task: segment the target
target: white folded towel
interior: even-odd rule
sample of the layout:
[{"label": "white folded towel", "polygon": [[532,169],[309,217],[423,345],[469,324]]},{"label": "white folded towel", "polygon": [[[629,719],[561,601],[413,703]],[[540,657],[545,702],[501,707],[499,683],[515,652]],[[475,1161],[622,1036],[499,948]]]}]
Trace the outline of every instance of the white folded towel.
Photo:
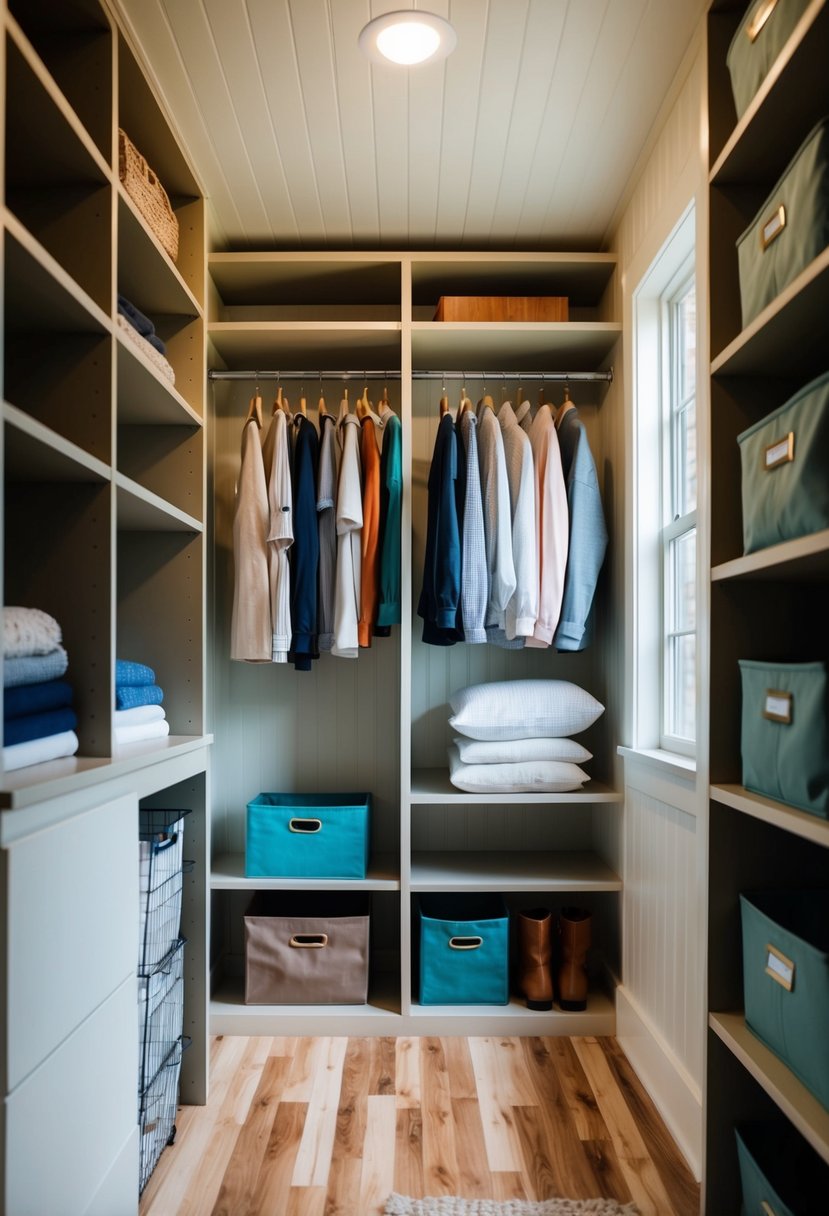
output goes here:
[{"label": "white folded towel", "polygon": [[120,728],[160,721],[166,717],[163,705],[142,705],[123,710],[113,710],[113,722],[116,732]]},{"label": "white folded towel", "polygon": [[9,658],[49,654],[60,646],[62,640],[61,629],[55,618],[40,609],[28,607],[8,606],[3,609],[4,649],[4,657]]},{"label": "white folded towel", "polygon": [[114,727],[114,740],[117,745],[164,737],[169,735],[169,724],[166,719],[128,726]]},{"label": "white folded towel", "polygon": [[72,730],[4,747],[2,751],[3,769],[7,772],[37,764],[74,755],[78,751],[79,741],[76,733]]}]

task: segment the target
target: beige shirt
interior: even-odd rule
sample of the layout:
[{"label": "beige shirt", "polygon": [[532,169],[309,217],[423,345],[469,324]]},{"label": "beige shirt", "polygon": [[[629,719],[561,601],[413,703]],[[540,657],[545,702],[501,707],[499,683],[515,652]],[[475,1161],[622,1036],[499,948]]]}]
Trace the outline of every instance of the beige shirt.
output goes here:
[{"label": "beige shirt", "polygon": [[233,528],[234,568],[234,593],[231,624],[231,659],[252,662],[271,662],[272,644],[267,536],[269,525],[269,505],[259,429],[254,419],[249,419],[244,426],[242,437],[241,467],[237,484],[236,505]]},{"label": "beige shirt", "polygon": [[567,562],[569,539],[569,514],[557,434],[550,406],[546,404],[539,407],[532,420],[527,403],[515,411],[521,425],[528,433],[532,449],[536,483],[536,505],[539,569],[538,615],[532,637],[527,639],[527,646],[548,647],[552,641],[560,616]]}]

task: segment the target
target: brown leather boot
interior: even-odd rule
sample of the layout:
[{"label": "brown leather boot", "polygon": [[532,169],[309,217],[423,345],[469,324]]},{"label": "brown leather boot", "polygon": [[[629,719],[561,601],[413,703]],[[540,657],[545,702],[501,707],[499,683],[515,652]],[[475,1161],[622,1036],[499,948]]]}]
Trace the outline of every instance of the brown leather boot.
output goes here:
[{"label": "brown leather boot", "polygon": [[591,943],[591,914],[587,910],[575,907],[567,907],[562,909],[558,927],[560,948],[560,964],[557,976],[558,1002],[563,1011],[584,1011],[587,1005],[588,981],[585,964],[587,952]]},{"label": "brown leather boot", "polygon": [[527,1008],[534,1010],[551,1010],[553,995],[551,965],[552,943],[552,915],[549,909],[539,907],[518,913],[518,940],[519,946],[518,987],[527,1000]]}]

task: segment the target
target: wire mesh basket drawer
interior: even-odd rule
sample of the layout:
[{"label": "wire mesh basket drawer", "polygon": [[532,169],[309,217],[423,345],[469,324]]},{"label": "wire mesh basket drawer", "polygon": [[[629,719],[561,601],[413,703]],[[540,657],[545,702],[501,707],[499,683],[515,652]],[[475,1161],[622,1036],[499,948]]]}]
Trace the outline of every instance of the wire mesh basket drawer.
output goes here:
[{"label": "wire mesh basket drawer", "polygon": [[735,1130],[744,1212],[750,1216],[807,1216],[814,1211],[820,1195],[829,1196],[829,1167],[786,1120],[740,1124]]},{"label": "wire mesh basket drawer", "polygon": [[155,1076],[175,1044],[181,1037],[183,1025],[184,987],[183,965],[185,940],[181,938],[176,946],[149,976],[139,977],[138,983],[139,1047],[139,1088],[142,1092]]},{"label": "wire mesh basket drawer", "polygon": [[822,1104],[829,1110],[829,1037],[825,1031],[829,1023],[829,889],[761,890],[740,895],[745,1013],[747,1027],[777,1055]]},{"label": "wire mesh basket drawer", "polygon": [[193,865],[182,860],[184,817],[188,812],[164,810],[142,810],[140,814],[139,851],[139,922],[138,970],[141,975],[149,975],[173,949],[178,941],[181,917],[183,873]]},{"label": "wire mesh basket drawer", "polygon": [[508,1004],[508,951],[509,921],[505,903],[499,895],[463,893],[459,894],[425,894],[418,897],[418,928],[420,1004]]},{"label": "wire mesh basket drawer", "polygon": [[139,1192],[143,1191],[164,1148],[174,1142],[176,1131],[175,1123],[178,1101],[181,1060],[185,1043],[180,1040],[172,1048],[156,1075],[139,1097],[139,1128],[140,1132],[139,1165],[140,1184]]},{"label": "wire mesh basket drawer", "polygon": [[367,894],[354,892],[258,892],[252,901],[245,918],[245,1001],[249,1004],[363,1004],[367,1001],[369,953],[369,898]]},{"label": "wire mesh basket drawer", "polygon": [[365,878],[368,864],[370,840],[371,795],[367,793],[261,793],[247,805],[245,873],[247,877],[314,877]]}]

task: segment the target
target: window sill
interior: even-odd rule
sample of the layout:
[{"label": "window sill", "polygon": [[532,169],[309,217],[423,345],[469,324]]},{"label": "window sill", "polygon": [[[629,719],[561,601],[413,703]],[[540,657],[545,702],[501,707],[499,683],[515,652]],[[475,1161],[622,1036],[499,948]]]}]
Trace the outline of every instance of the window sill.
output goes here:
[{"label": "window sill", "polygon": [[695,758],[662,749],[633,748],[619,745],[616,752],[626,760],[631,760],[657,772],[679,778],[691,785],[695,785],[697,765]]}]

